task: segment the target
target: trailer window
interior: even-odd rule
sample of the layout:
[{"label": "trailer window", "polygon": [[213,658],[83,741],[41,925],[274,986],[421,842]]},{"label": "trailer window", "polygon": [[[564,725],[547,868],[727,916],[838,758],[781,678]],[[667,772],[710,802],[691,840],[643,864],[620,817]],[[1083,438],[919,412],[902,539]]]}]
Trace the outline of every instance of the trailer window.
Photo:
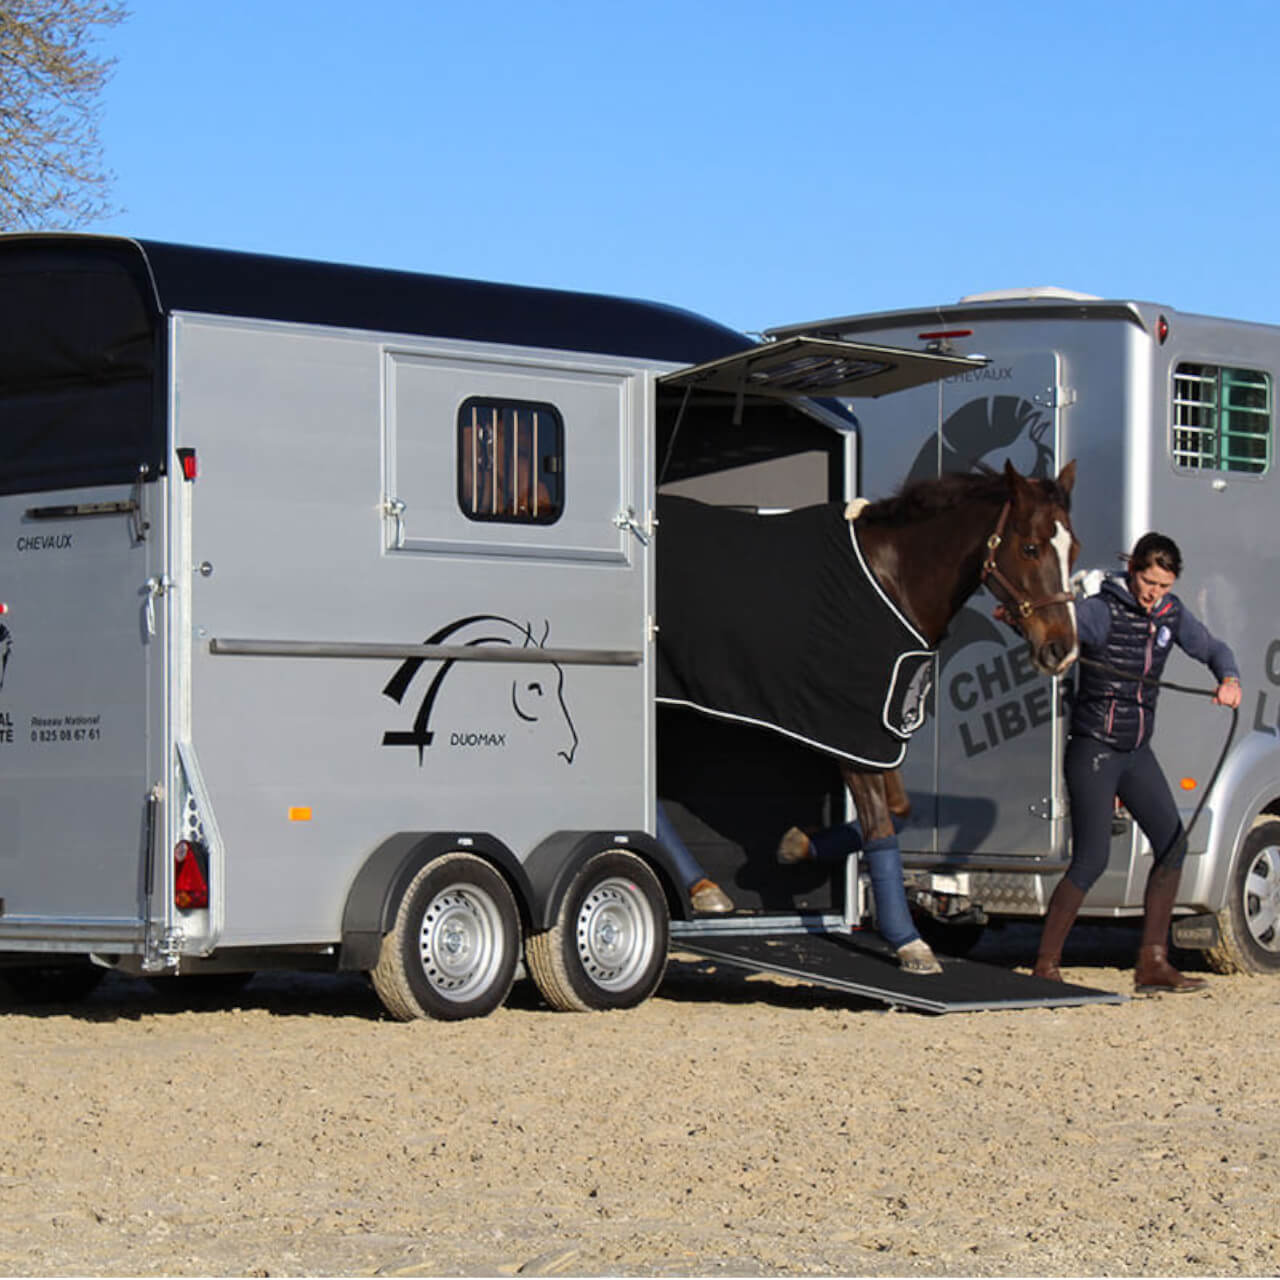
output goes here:
[{"label": "trailer window", "polygon": [[460,406],[457,425],[457,458],[458,500],[464,514],[471,520],[516,523],[553,524],[563,511],[564,444],[562,419],[557,409],[548,403],[472,398]]},{"label": "trailer window", "polygon": [[1175,465],[1183,469],[1261,473],[1267,471],[1270,461],[1272,390],[1270,374],[1260,371],[1186,362],[1176,365],[1173,384],[1172,449]]}]

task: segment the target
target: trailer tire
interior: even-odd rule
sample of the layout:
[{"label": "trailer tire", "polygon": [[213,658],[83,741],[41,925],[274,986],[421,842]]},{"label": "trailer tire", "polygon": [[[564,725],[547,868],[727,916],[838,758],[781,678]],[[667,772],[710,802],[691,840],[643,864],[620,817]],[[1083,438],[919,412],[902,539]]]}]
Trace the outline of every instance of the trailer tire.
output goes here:
[{"label": "trailer tire", "polygon": [[15,1002],[21,1004],[74,1004],[89,996],[105,978],[106,968],[86,962],[79,964],[54,964],[8,968],[1,971],[3,983],[12,994]]},{"label": "trailer tire", "polygon": [[589,858],[575,876],[562,900],[555,924],[546,931],[530,935],[526,943],[526,964],[542,996],[557,1010],[581,1012],[630,1008],[645,1002],[659,986],[666,969],[669,934],[668,903],[656,875],[641,858],[630,852],[616,849],[602,852]]},{"label": "trailer tire", "polygon": [[1267,820],[1249,830],[1234,859],[1230,875],[1227,904],[1217,914],[1220,941],[1216,946],[1205,951],[1205,958],[1214,971],[1225,974],[1237,973],[1263,975],[1280,973],[1280,821]]},{"label": "trailer tire", "polygon": [[481,858],[465,853],[450,853],[427,864],[412,879],[402,895],[391,930],[383,938],[378,963],[370,974],[375,990],[391,1016],[403,1021],[422,1019],[457,1020],[488,1015],[505,1001],[512,985],[520,953],[520,918],[513,893],[501,874]]}]

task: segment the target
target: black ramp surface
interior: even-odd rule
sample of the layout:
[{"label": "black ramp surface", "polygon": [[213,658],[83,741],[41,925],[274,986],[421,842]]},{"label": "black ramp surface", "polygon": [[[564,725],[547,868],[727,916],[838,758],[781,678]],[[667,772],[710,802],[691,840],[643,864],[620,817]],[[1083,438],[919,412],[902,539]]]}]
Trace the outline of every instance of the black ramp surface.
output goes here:
[{"label": "black ramp surface", "polygon": [[793,933],[783,934],[744,933],[740,934],[680,935],[672,941],[676,948],[744,969],[779,973],[886,1003],[934,1013],[1064,1006],[1091,1003],[1123,1003],[1126,997],[1115,993],[1037,978],[998,967],[963,959],[939,956],[944,972],[933,975],[905,974],[877,936]]}]

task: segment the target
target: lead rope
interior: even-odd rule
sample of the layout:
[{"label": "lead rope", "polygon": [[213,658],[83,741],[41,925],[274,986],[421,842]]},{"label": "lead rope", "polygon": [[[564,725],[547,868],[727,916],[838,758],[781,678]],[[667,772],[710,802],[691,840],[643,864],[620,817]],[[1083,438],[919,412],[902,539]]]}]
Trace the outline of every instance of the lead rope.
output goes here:
[{"label": "lead rope", "polygon": [[[1208,782],[1190,820],[1184,829],[1181,839],[1185,847],[1223,768],[1236,733],[1239,716],[1239,707],[1232,707],[1228,734]],[[1178,684],[1148,676],[1134,676],[1100,660],[1082,657],[1077,661],[1111,675],[1120,677],[1128,681],[1136,680],[1140,683],[1188,694],[1212,699],[1216,695],[1217,689],[1206,689]]]}]

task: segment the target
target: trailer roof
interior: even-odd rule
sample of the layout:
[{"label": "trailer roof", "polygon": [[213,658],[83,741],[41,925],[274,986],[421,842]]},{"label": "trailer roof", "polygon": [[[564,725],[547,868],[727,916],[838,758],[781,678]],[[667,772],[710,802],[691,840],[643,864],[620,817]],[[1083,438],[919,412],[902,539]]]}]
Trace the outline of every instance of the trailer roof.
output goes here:
[{"label": "trailer roof", "polygon": [[1031,295],[1024,291],[1017,297],[967,297],[955,303],[836,317],[773,328],[766,331],[768,337],[778,339],[805,334],[816,336],[844,337],[857,332],[870,332],[916,324],[943,328],[998,318],[1072,319],[1087,320],[1119,319],[1147,328],[1142,309],[1152,305],[1123,300],[1097,299],[1083,295],[1065,296],[1065,292]]},{"label": "trailer roof", "polygon": [[0,237],[0,252],[21,246],[56,257],[61,265],[92,267],[105,259],[145,269],[156,309],[163,314],[183,311],[626,356],[683,364],[713,359],[750,345],[752,340],[732,329],[678,307],[631,299],[133,239],[79,234],[19,234]]}]

